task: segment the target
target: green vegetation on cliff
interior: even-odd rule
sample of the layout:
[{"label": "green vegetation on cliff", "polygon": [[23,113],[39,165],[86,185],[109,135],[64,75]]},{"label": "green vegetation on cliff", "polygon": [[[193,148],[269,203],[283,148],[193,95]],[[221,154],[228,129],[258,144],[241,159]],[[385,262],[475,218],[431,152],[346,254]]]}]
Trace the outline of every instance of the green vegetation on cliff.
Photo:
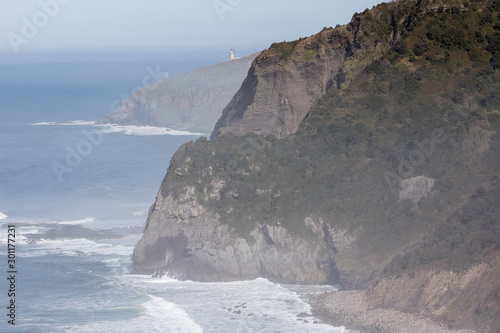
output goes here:
[{"label": "green vegetation on cliff", "polygon": [[[162,191],[173,193],[187,186],[194,187],[197,201],[220,216],[222,222],[232,227],[233,232],[251,241],[250,231],[260,224],[279,225],[306,239],[316,237],[304,222],[307,218],[325,222],[330,229],[344,231],[355,239],[353,246],[338,250],[334,258],[341,275],[341,282],[348,287],[366,286],[378,279],[430,269],[447,269],[463,272],[483,260],[500,254],[500,45],[500,0],[454,1],[409,0],[383,4],[355,16],[349,25],[335,28],[342,31],[359,27],[356,43],[374,45],[366,54],[345,62],[341,71],[350,79],[331,86],[310,111],[296,133],[279,140],[270,135],[264,137],[251,133],[241,136],[226,134],[209,141],[203,139],[184,145],[173,157]],[[497,292],[487,300],[489,307],[481,307],[483,300],[464,300],[454,305],[475,307],[461,317],[451,310],[440,313],[439,317],[463,326],[467,324],[500,329],[499,280],[486,287]],[[290,61],[298,43],[275,43],[271,48],[279,52],[282,61]],[[311,61],[317,56],[313,50],[305,50],[301,61]],[[430,190],[419,188],[421,178],[432,183]],[[404,195],[405,184],[409,184],[408,195]]]},{"label": "green vegetation on cliff", "polygon": [[[472,5],[445,8],[446,2],[433,11],[427,1],[406,1],[398,7],[384,3],[371,12],[354,16],[361,21],[363,36],[382,35],[391,16],[401,21],[398,26],[401,36],[387,53],[372,62],[348,84],[339,89],[332,87],[310,112],[297,133],[281,140],[249,134],[237,137],[231,134],[209,141],[199,140],[187,150],[190,161],[188,165],[192,183],[199,189],[200,200],[205,200],[207,189],[203,186],[212,179],[224,179],[225,185],[220,200],[213,199],[209,205],[238,230],[251,229],[256,221],[281,222],[299,228],[305,218],[311,214],[327,217],[330,224],[353,231],[361,227],[398,235],[405,230],[424,231],[442,219],[440,208],[454,204],[467,193],[475,199],[478,191],[488,191],[488,198],[495,195],[493,178],[500,176],[494,162],[498,157],[500,106],[500,73],[493,68],[492,62],[499,25],[498,14],[491,21],[493,6],[481,11],[469,9]],[[398,201],[400,180],[419,175],[437,179],[436,187],[430,197],[415,204],[407,200]],[[174,156],[171,168],[176,169],[177,161]],[[273,46],[287,51],[289,47]],[[207,165],[214,171],[207,174]],[[486,187],[476,188],[483,181]],[[182,176],[182,184],[188,180]]]}]

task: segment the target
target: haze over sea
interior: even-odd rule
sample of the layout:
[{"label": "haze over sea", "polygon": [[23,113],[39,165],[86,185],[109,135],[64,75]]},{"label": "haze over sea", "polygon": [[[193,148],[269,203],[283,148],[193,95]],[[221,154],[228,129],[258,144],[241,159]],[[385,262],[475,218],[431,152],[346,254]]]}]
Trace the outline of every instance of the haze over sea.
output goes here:
[{"label": "haze over sea", "polygon": [[[212,58],[202,63],[166,62],[162,63],[114,63],[18,64],[0,65],[0,253],[2,257],[0,268],[7,275],[7,225],[16,225],[16,308],[15,327],[7,323],[8,281],[0,278],[0,303],[5,314],[1,316],[0,332],[41,332],[343,332],[343,328],[335,328],[318,322],[313,318],[296,318],[299,313],[309,313],[310,307],[299,298],[302,294],[333,289],[328,286],[290,286],[274,284],[264,279],[227,283],[204,283],[131,275],[131,258],[134,246],[141,235],[148,209],[153,202],[172,155],[182,143],[198,138],[199,134],[152,128],[97,126],[93,123],[112,111],[112,107],[143,85],[144,80],[152,71],[167,72],[172,75],[214,62]],[[96,230],[112,229],[120,238],[93,241],[84,239],[44,240],[35,243],[27,241],[26,234],[41,233],[63,225],[77,225]]]}]

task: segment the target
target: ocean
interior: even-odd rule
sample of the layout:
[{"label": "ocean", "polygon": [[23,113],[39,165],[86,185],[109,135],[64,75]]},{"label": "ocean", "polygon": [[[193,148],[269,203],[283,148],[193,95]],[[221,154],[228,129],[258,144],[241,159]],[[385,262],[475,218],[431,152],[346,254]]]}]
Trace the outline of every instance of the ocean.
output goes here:
[{"label": "ocean", "polygon": [[[132,255],[135,244],[141,236],[149,208],[154,201],[172,155],[180,145],[207,133],[191,133],[161,128],[125,126],[99,126],[94,123],[111,112],[116,105],[153,77],[152,72],[168,71],[171,75],[206,64],[166,62],[160,64],[134,63],[76,63],[0,64],[0,256],[0,282],[0,332],[309,332],[347,332],[343,327],[337,328],[325,324],[309,315],[296,317],[302,313],[310,313],[310,306],[301,299],[301,295],[335,289],[330,286],[297,286],[272,283],[265,279],[224,283],[203,283],[131,274]],[[93,240],[74,238],[55,239],[29,236],[65,227],[82,227],[97,232],[112,230],[116,238]]]}]

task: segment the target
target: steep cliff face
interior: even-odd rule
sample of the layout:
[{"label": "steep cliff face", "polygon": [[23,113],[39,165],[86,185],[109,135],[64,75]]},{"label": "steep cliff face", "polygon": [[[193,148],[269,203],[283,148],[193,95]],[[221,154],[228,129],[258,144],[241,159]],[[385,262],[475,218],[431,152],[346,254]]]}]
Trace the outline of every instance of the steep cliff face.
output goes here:
[{"label": "steep cliff face", "polygon": [[258,53],[242,58],[195,70],[169,78],[142,88],[118,107],[116,111],[101,121],[103,123],[114,123],[122,125],[144,125],[166,127],[174,129],[194,131],[205,133],[210,133],[222,110],[240,87],[246,76],[252,62]]},{"label": "steep cliff face", "polygon": [[[192,158],[185,154],[201,148],[192,143],[186,145],[174,156],[168,173],[149,216],[145,232],[134,252],[134,272],[144,274],[167,275],[182,279],[191,279],[201,281],[224,281],[265,277],[277,282],[296,283],[338,283],[338,275],[332,256],[335,250],[329,231],[325,231],[320,223],[314,223],[310,218],[304,222],[304,228],[309,230],[310,237],[295,236],[278,223],[270,224],[262,220],[258,223],[248,222],[248,226],[241,226],[248,221],[240,221],[240,225],[229,225],[225,220],[230,212],[221,213],[223,217],[206,203],[221,200],[231,176],[226,172],[214,171],[213,167],[208,170],[194,170]],[[231,196],[238,197],[244,195],[233,189]],[[191,178],[186,184],[185,178]],[[205,144],[201,140],[198,145]],[[341,240],[341,236],[333,239]],[[243,227],[246,231],[240,232]],[[187,184],[192,182],[193,186]]]},{"label": "steep cliff face", "polygon": [[[497,258],[500,247],[500,109],[500,24],[498,16],[500,2],[487,0],[474,2],[409,0],[381,4],[370,11],[355,15],[349,25],[325,30],[317,35],[297,42],[276,44],[256,59],[244,83],[224,112],[210,140],[202,139],[183,145],[173,157],[155,204],[151,210],[144,234],[134,253],[134,272],[165,274],[204,281],[227,280],[264,276],[273,281],[304,283],[339,283],[345,288],[366,289],[374,306],[393,307],[446,321],[450,326],[479,328],[490,333],[500,329],[500,281],[495,277],[500,266]],[[299,88],[291,78],[307,86]]]},{"label": "steep cliff face", "polygon": [[368,64],[360,58],[377,59],[398,37],[397,29],[382,38],[365,39],[360,43],[360,36],[363,32],[360,19],[355,19],[347,25],[333,29],[325,29],[320,33],[310,37],[291,42],[276,43],[257,57],[242,86],[224,110],[212,133],[212,138],[227,133],[243,134],[251,132],[263,135],[272,134],[279,139],[296,132],[312,105],[316,102],[332,87],[340,88]]}]

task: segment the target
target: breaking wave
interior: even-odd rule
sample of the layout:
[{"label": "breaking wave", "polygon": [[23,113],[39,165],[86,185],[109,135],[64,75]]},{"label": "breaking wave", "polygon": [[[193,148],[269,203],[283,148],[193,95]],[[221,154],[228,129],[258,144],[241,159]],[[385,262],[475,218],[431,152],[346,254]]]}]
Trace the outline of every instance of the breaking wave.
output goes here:
[{"label": "breaking wave", "polygon": [[127,135],[147,136],[148,135],[162,135],[185,136],[201,136],[207,134],[185,131],[172,129],[164,127],[146,126],[124,125],[110,124],[108,125],[98,125],[102,130],[103,133],[123,133]]}]

